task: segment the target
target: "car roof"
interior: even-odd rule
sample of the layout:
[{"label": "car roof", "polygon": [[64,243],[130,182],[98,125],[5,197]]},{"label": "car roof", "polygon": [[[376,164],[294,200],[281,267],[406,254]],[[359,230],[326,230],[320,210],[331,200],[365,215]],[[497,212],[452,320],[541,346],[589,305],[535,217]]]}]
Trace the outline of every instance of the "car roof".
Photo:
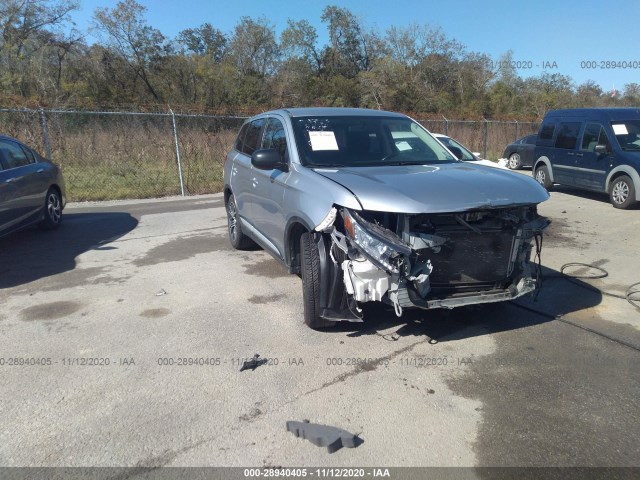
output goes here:
[{"label": "car roof", "polygon": [[307,108],[285,108],[266,112],[260,115],[278,113],[294,118],[301,117],[322,116],[326,117],[333,116],[365,116],[378,117],[382,116],[386,117],[407,118],[405,115],[399,113],[380,110],[356,108],[326,107],[311,107]]},{"label": "car roof", "polygon": [[7,140],[18,141],[18,140],[10,136],[2,134],[0,134],[0,139]]},{"label": "car roof", "polygon": [[619,107],[615,108],[586,108],[566,109],[550,110],[545,116],[545,118],[574,117],[587,118],[585,117],[597,118],[603,120],[617,120],[639,118],[640,116],[640,108],[626,107]]}]

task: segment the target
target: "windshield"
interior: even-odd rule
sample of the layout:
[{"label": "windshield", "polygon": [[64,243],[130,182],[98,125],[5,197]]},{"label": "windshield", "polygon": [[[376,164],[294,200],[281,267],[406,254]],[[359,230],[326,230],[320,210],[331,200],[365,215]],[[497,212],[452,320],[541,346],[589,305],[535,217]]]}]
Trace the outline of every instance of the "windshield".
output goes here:
[{"label": "windshield", "polygon": [[367,116],[343,116],[339,117],[308,117],[292,119],[301,162],[304,166],[323,167],[409,165],[416,164],[450,163],[458,161],[418,124],[407,118]]},{"label": "windshield", "polygon": [[633,151],[640,151],[640,120],[628,120],[624,121],[615,121],[611,123],[616,139],[622,150]]},{"label": "windshield", "polygon": [[[469,150],[456,141],[448,137],[438,137],[438,139],[454,153],[460,160],[467,161],[474,161],[478,160]],[[460,152],[460,156],[457,155],[458,152],[455,149],[458,149]],[[451,150],[452,148],[455,150]]]}]

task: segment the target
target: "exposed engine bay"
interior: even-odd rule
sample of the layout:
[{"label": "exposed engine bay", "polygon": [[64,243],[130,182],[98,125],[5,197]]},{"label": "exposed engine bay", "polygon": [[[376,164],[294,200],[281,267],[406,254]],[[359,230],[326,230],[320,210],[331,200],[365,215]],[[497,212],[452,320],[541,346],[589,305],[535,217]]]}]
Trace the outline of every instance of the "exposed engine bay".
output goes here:
[{"label": "exposed engine bay", "polygon": [[430,214],[404,214],[351,210],[341,207],[333,207],[325,219],[316,229],[314,240],[320,252],[320,293],[321,317],[330,320],[362,321],[360,303],[378,301],[391,305],[399,318],[405,308],[451,308],[468,305],[511,300],[536,290],[540,283],[540,255],[543,231],[551,222],[538,214],[535,204],[517,207],[484,209],[462,212]]}]

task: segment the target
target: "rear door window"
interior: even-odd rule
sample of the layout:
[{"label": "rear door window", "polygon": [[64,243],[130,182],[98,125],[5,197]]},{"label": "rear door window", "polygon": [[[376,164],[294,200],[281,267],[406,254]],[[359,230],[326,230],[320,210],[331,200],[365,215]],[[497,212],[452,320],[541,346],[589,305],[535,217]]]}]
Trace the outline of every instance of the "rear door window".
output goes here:
[{"label": "rear door window", "polygon": [[7,169],[16,168],[33,163],[33,156],[28,156],[24,149],[18,144],[14,142],[6,140],[0,140],[0,156],[5,164]]},{"label": "rear door window", "polygon": [[574,149],[576,145],[581,126],[581,122],[561,122],[558,126],[558,131],[556,140],[555,145],[556,148],[567,149]]}]

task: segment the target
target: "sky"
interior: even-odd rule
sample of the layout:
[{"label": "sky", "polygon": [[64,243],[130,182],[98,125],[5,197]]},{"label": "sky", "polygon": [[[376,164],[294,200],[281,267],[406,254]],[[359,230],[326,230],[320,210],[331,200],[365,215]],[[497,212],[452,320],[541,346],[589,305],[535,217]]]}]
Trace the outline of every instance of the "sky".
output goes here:
[{"label": "sky", "polygon": [[[626,83],[640,83],[640,0],[617,0],[613,2],[598,0],[539,0],[535,1],[481,0],[402,0],[395,2],[388,0],[337,0],[328,2],[313,0],[178,0],[138,0],[147,10],[147,23],[172,39],[183,29],[196,27],[206,22],[227,33],[231,33],[241,17],[267,17],[280,33],[286,26],[288,17],[294,20],[306,19],[317,29],[321,46],[327,42],[326,26],[319,20],[326,5],[336,5],[348,9],[359,18],[363,25],[382,34],[392,26],[400,27],[414,23],[442,28],[446,35],[462,43],[468,50],[487,54],[496,63],[507,50],[512,50],[518,73],[523,78],[545,72],[567,75],[578,85],[590,79],[595,81],[606,91],[621,90]],[[72,18],[81,32],[90,29],[95,8],[115,7],[118,1],[80,0],[81,9],[73,13]],[[89,36],[86,41],[92,42],[93,37]]]}]

